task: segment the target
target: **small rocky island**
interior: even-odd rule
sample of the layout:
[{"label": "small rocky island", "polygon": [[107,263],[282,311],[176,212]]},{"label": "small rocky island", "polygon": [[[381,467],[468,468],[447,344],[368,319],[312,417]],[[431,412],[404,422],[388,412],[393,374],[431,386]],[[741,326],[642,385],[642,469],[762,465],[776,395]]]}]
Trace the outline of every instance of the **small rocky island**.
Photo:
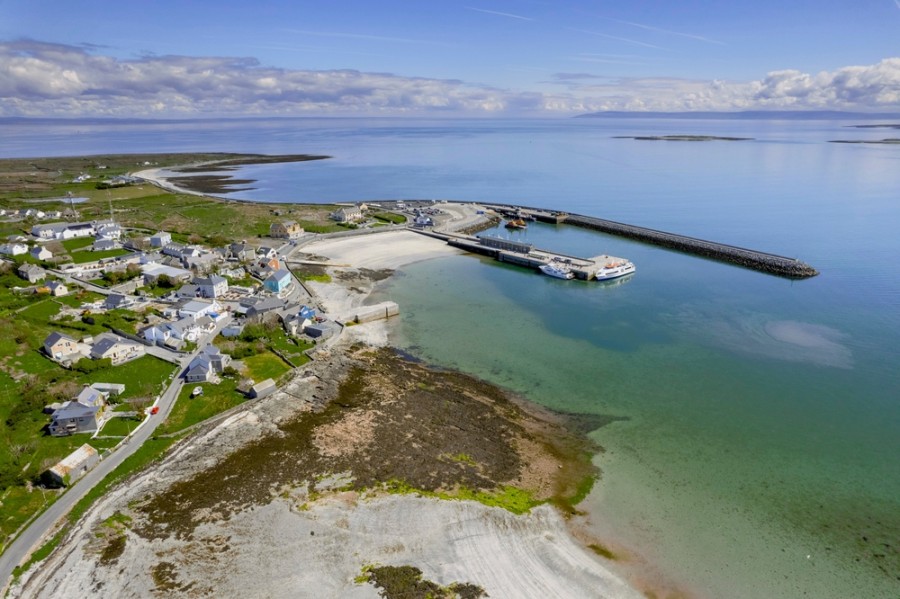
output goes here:
[{"label": "small rocky island", "polygon": [[755,139],[753,138],[720,136],[700,135],[655,135],[653,136],[613,136],[614,139],[625,139],[659,141],[688,141],[692,142],[715,141],[747,141]]},{"label": "small rocky island", "polygon": [[829,140],[829,143],[856,144],[870,144],[889,145],[900,144],[900,138],[886,138],[879,140]]}]

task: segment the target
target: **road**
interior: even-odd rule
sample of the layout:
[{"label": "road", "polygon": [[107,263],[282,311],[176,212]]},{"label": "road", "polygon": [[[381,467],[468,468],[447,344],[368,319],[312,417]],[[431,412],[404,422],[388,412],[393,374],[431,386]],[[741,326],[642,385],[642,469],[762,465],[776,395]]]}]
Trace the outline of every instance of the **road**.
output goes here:
[{"label": "road", "polygon": [[160,409],[156,415],[148,416],[142,424],[132,434],[129,440],[121,445],[110,455],[102,460],[90,471],[69,488],[64,494],[24,530],[0,557],[0,596],[4,595],[14,568],[26,559],[51,532],[57,524],[74,506],[83,497],[126,459],[137,451],[145,441],[151,437],[156,429],[170,412],[184,385],[181,373],[187,365],[231,320],[231,316],[226,316],[219,322],[214,330],[202,338],[195,351],[181,360],[180,370],[155,404]]}]

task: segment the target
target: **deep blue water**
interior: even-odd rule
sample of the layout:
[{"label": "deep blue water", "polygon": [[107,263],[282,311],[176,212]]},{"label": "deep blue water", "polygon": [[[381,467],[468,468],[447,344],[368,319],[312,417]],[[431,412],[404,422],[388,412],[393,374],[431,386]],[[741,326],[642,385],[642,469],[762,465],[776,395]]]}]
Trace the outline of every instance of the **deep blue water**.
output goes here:
[{"label": "deep blue water", "polygon": [[[850,129],[840,121],[502,120],[295,119],[252,122],[114,125],[0,124],[0,156],[24,156],[137,151],[218,151],[331,154],[328,161],[246,167],[235,176],[259,179],[252,189],[232,196],[250,200],[308,202],[416,198],[515,203],[589,214],[801,258],[822,271],[818,278],[793,282],[572,227],[533,226],[523,235],[539,246],[586,256],[607,253],[629,257],[639,266],[636,275],[618,286],[554,280],[468,255],[412,265],[390,281],[382,293],[400,302],[403,314],[393,333],[395,342],[426,359],[477,374],[557,409],[626,417],[592,434],[607,451],[595,458],[605,475],[587,502],[595,531],[607,544],[647,559],[665,580],[706,597],[896,597],[900,582],[900,351],[900,146],[828,144],[831,139],[881,139],[885,131]],[[745,142],[657,142],[614,139],[613,135],[702,134],[756,138]]]}]

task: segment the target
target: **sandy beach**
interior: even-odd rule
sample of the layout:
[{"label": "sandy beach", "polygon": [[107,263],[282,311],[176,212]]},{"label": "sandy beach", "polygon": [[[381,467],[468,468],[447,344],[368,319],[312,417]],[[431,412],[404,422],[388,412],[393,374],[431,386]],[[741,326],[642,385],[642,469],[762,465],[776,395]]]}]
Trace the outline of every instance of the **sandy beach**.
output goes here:
[{"label": "sandy beach", "polygon": [[[241,509],[226,518],[205,509],[188,536],[160,531],[148,537],[126,526],[114,528],[122,545],[110,554],[110,517],[127,512],[155,493],[165,493],[188,480],[203,481],[196,475],[225,462],[234,449],[280,432],[281,423],[300,412],[320,409],[323,399],[337,395],[336,385],[351,368],[340,349],[351,343],[387,344],[384,321],[349,327],[338,345],[298,373],[287,388],[183,442],[162,462],[100,500],[50,558],[10,591],[13,597],[166,596],[379,597],[377,587],[359,581],[361,571],[372,564],[419,567],[424,578],[444,586],[456,583],[477,584],[489,597],[544,598],[610,598],[637,599],[643,596],[570,534],[566,520],[557,508],[542,504],[521,515],[472,501],[451,501],[413,495],[373,495],[342,491],[341,474],[331,483],[319,480],[316,497],[294,485],[271,489],[271,500]],[[301,252],[329,260],[332,283],[308,283],[329,313],[341,313],[363,303],[377,281],[369,273],[396,269],[410,263],[460,253],[438,240],[404,230],[310,243]],[[340,442],[330,452],[349,453],[371,441],[366,417],[348,417],[339,424]]]}]

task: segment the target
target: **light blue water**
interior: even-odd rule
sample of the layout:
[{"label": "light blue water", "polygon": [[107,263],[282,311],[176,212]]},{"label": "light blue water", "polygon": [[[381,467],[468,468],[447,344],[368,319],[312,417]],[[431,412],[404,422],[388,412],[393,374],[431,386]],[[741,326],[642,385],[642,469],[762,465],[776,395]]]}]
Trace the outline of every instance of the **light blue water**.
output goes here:
[{"label": "light blue water", "polygon": [[[882,131],[848,129],[834,121],[770,122],[633,120],[499,121],[435,121],[300,119],[279,121],[112,126],[0,124],[0,156],[141,151],[235,151],[332,153],[331,161],[249,167],[236,175],[260,178],[255,189],[235,196],[268,201],[330,201],[390,198],[441,198],[519,203],[595,215],[798,257],[822,271],[815,279],[793,282],[569,227],[531,226],[525,236],[540,246],[581,255],[608,253],[633,259],[639,272],[620,286],[560,281],[470,256],[415,264],[396,277],[383,292],[399,302],[404,313],[393,335],[398,344],[435,363],[460,368],[519,391],[537,402],[565,410],[625,417],[593,434],[607,451],[596,458],[605,475],[588,501],[595,531],[608,543],[644,557],[669,581],[706,597],[897,597],[900,580],[900,378],[897,374],[900,316],[900,147],[827,144],[827,139],[885,137]],[[753,142],[676,143],[623,140],[611,136],[649,133],[750,136]]]}]

